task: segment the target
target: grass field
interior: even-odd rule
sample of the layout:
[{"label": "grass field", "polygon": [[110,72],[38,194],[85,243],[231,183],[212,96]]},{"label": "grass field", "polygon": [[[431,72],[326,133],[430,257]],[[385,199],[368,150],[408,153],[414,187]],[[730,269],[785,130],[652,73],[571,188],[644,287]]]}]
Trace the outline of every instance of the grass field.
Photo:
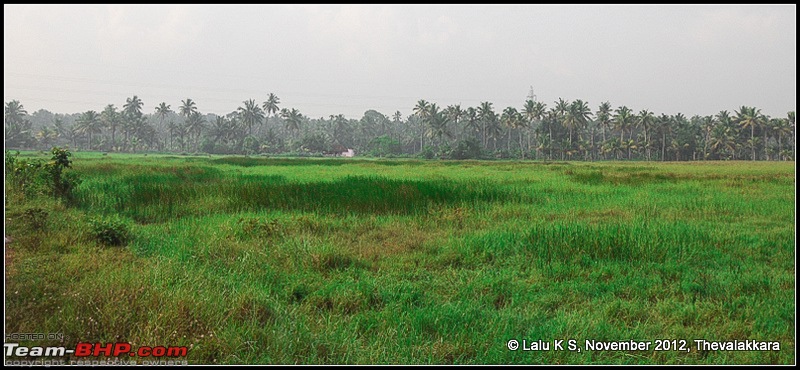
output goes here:
[{"label": "grass field", "polygon": [[[386,364],[795,364],[795,162],[579,163],[315,159],[274,159],[231,157],[189,157],[78,153],[73,170],[82,178],[71,205],[49,199],[6,198],[6,234],[14,239],[6,248],[6,333],[64,333],[66,340],[34,343],[71,346],[79,342],[130,342],[134,345],[190,346],[187,359],[190,364]],[[780,351],[730,351],[696,350],[694,339],[714,341],[754,340],[780,343]],[[91,226],[112,219],[130,232],[122,247],[102,244]],[[647,351],[593,351],[585,348],[585,340],[654,342]],[[508,350],[510,340],[550,342],[550,351]],[[655,340],[686,340],[690,351],[654,351]],[[567,349],[568,339],[575,339],[580,352]],[[554,350],[553,340],[564,340],[564,350]]]}]

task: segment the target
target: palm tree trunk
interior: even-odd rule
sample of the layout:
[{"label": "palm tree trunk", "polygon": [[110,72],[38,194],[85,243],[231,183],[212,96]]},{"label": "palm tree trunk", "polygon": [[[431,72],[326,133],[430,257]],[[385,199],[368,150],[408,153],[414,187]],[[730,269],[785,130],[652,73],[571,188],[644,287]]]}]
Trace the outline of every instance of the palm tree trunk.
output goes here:
[{"label": "palm tree trunk", "polygon": [[482,126],[482,143],[483,147],[488,149],[488,144],[486,132],[486,128],[487,124],[484,122]]},{"label": "palm tree trunk", "polygon": [[570,125],[569,132],[569,141],[568,139],[569,144],[569,148],[571,151],[572,147],[572,125]]},{"label": "palm tree trunk", "polygon": [[[603,126],[601,126],[602,134],[603,138],[602,143],[605,144],[607,140],[606,139],[606,128],[604,124],[600,124]],[[605,159],[607,158],[605,153],[603,153],[603,159]]]},{"label": "palm tree trunk", "polygon": [[528,130],[527,135],[527,149],[530,150],[531,144],[531,133],[532,127],[531,130]]},{"label": "palm tree trunk", "polygon": [[421,132],[420,133],[420,153],[422,152],[424,145],[424,129],[423,124],[421,121],[420,128]]}]

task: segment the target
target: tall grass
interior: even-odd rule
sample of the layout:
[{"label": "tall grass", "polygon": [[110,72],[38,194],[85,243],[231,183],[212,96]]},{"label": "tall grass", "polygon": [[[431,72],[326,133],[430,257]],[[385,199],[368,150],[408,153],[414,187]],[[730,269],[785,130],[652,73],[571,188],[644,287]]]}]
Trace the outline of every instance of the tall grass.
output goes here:
[{"label": "tall grass", "polygon": [[413,214],[427,211],[429,207],[450,204],[474,204],[480,202],[501,202],[512,199],[509,195],[500,191],[487,181],[467,181],[457,182],[446,180],[419,181],[390,179],[378,176],[349,176],[336,180],[305,183],[289,182],[285,177],[277,175],[222,175],[213,170],[200,167],[196,169],[181,168],[172,173],[153,173],[119,176],[84,182],[76,193],[77,204],[83,209],[111,213],[119,213],[140,222],[159,222],[190,215],[207,215],[217,213],[233,213],[255,211],[264,209],[295,210],[341,215],[350,213],[385,214]]},{"label": "tall grass", "polygon": [[[680,164],[378,161],[112,156],[77,156],[75,168],[82,178],[73,203],[40,200],[7,204],[7,232],[15,240],[7,247],[6,332],[62,332],[69,338],[63,343],[28,342],[32,345],[73,345],[79,341],[129,341],[137,345],[190,345],[188,361],[194,364],[346,364],[789,364],[794,362],[795,261],[793,166],[781,163],[700,163]],[[779,340],[781,352],[742,352],[508,351],[507,340],[640,340],[701,338],[709,340]],[[119,219],[127,228],[129,239],[124,247],[106,245],[93,232],[92,219]]]}]

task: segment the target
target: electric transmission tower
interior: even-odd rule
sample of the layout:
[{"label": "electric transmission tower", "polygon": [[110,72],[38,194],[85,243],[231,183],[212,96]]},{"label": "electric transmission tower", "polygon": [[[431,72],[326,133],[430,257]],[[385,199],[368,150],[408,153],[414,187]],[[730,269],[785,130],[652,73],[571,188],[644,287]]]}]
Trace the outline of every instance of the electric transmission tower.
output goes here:
[{"label": "electric transmission tower", "polygon": [[531,85],[530,88],[528,96],[528,100],[531,100],[536,101],[536,94],[535,96],[533,88]]}]

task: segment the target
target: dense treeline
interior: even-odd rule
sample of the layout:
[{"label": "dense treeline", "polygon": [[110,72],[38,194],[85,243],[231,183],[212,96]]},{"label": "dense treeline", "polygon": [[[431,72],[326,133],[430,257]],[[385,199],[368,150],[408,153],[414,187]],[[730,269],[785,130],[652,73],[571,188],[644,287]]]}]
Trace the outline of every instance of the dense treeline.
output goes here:
[{"label": "dense treeline", "polygon": [[358,120],[345,118],[342,114],[316,118],[307,117],[295,108],[280,108],[281,100],[271,93],[262,104],[250,98],[234,111],[224,115],[202,114],[193,99],[184,99],[176,109],[162,101],[151,114],[142,111],[143,101],[136,96],[127,99],[121,108],[109,103],[100,112],[93,110],[75,114],[55,114],[43,109],[29,115],[20,102],[15,100],[5,103],[5,144],[7,148],[30,149],[48,149],[54,145],[69,145],[72,149],[120,152],[166,152],[187,153],[293,155],[309,156],[338,153],[352,147],[359,155],[464,159],[469,158],[498,158],[584,160],[648,160],[671,161],[703,160],[793,160],[795,156],[795,111],[789,111],[786,117],[773,118],[750,106],[706,116],[658,115],[646,109],[636,112],[625,105],[614,108],[609,102],[603,102],[595,111],[583,100],[567,101],[560,98],[549,107],[546,103],[529,99],[520,107],[495,108],[491,102],[482,102],[477,107],[441,106],[421,99],[413,108],[413,114],[405,117],[398,111],[389,116],[370,109]]}]

